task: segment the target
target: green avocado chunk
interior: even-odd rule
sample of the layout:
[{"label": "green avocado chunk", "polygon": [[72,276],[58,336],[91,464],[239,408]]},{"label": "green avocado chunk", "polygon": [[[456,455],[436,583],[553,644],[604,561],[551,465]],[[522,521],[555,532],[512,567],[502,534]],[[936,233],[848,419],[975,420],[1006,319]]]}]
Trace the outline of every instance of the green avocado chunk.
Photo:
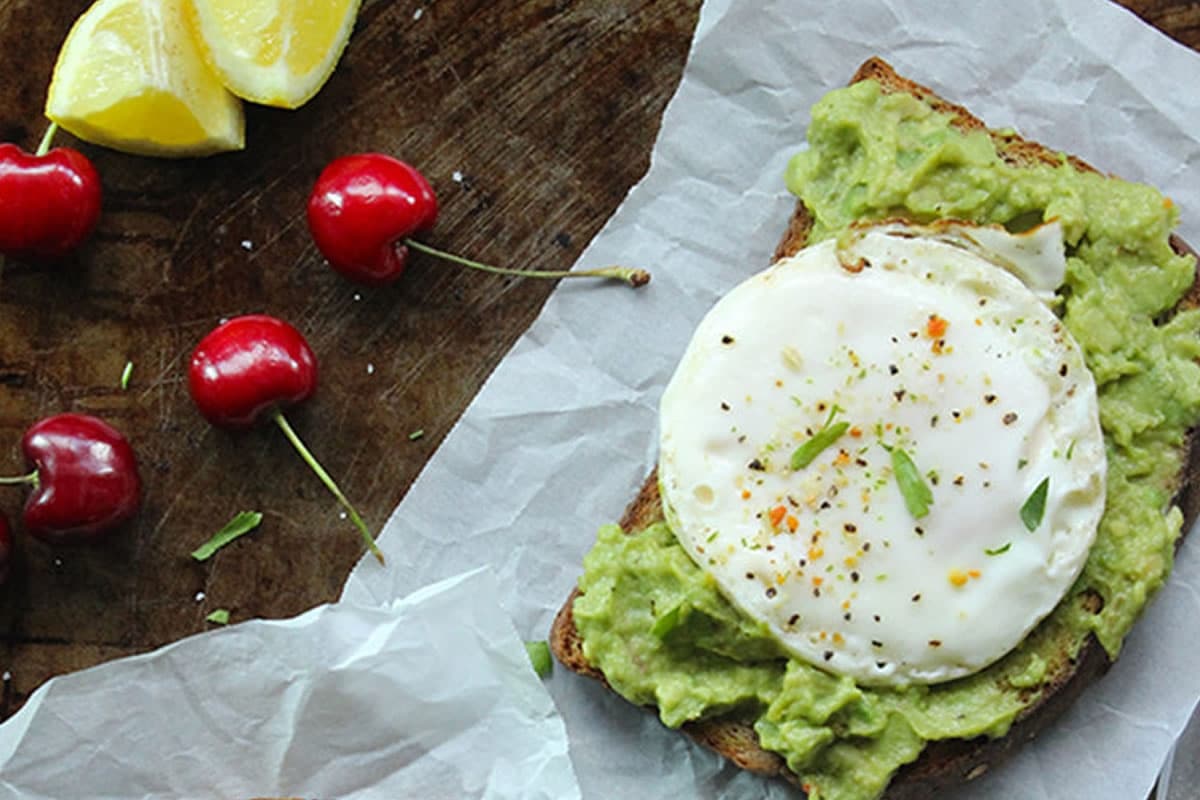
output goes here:
[{"label": "green avocado chunk", "polygon": [[[1074,168],[1064,155],[1057,164],[1010,165],[998,154],[993,139],[983,131],[961,132],[947,116],[906,94],[887,94],[872,80],[829,93],[813,108],[807,148],[789,163],[787,185],[807,206],[815,221],[810,242],[836,236],[855,221],[901,217],[920,222],[952,218],[1022,230],[1057,218],[1065,233],[1068,266],[1060,311],[1095,377],[1108,459],[1106,510],[1082,574],[1061,604],[1012,652],[983,671],[948,683],[900,688],[864,687],[787,655],[762,625],[745,617],[725,600],[710,577],[695,565],[664,522],[627,536],[616,525],[603,528],[585,563],[573,615],[589,662],[601,669],[614,689],[634,703],[654,705],[668,727],[733,711],[753,719],[762,746],[781,755],[815,799],[866,800],[880,796],[899,767],[917,758],[928,740],[1003,735],[1056,665],[1074,656],[1091,633],[1113,658],[1141,610],[1168,575],[1183,519],[1171,500],[1183,461],[1186,432],[1200,417],[1200,312],[1188,310],[1163,319],[1193,283],[1194,258],[1176,255],[1167,241],[1179,212],[1154,188]],[[1083,602],[1085,595],[1099,595],[1103,607]]]}]

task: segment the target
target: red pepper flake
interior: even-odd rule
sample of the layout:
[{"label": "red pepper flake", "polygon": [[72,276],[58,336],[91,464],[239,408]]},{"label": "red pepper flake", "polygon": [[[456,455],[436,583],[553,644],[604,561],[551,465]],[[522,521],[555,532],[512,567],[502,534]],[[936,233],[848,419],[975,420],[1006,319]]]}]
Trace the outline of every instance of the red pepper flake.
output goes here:
[{"label": "red pepper flake", "polygon": [[793,515],[788,515],[785,519],[786,524],[789,531],[793,533],[797,530],[799,525],[798,518]]},{"label": "red pepper flake", "polygon": [[928,319],[926,326],[926,333],[929,338],[934,339],[939,339],[945,335],[949,323],[946,319],[942,318],[936,314],[931,314]]},{"label": "red pepper flake", "polygon": [[857,426],[853,426],[849,431],[850,436],[854,438],[861,438],[863,432],[861,428]]},{"label": "red pepper flake", "polygon": [[772,508],[769,512],[769,522],[773,528],[777,528],[785,517],[787,510],[785,506],[781,505]]}]

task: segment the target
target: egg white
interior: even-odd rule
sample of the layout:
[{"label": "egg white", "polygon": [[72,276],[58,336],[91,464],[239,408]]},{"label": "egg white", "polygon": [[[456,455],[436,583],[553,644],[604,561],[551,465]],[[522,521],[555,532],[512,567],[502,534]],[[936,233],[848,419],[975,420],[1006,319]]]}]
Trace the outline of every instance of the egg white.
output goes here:
[{"label": "egg white", "polygon": [[[866,228],[804,250],[744,282],[719,301],[699,325],[662,399],[659,479],[667,519],[681,544],[741,611],[765,623],[789,652],[818,666],[872,684],[933,683],[974,673],[1009,652],[1061,599],[1081,570],[1103,512],[1106,463],[1094,383],[1077,345],[1051,310],[1008,269],[1041,282],[1061,280],[1062,248],[1056,225],[1021,238],[997,229],[916,229],[896,224]],[[915,465],[933,499],[925,514],[906,497],[893,464],[904,455]],[[792,469],[792,454],[809,439],[844,421],[846,431],[805,466]],[[1042,481],[1048,481],[1044,508],[1031,532],[1021,512]]]}]

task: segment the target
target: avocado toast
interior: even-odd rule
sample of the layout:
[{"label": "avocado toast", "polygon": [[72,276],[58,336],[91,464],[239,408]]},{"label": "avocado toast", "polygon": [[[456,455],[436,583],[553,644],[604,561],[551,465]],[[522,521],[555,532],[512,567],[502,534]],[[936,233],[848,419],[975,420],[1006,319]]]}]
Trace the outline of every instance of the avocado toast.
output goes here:
[{"label": "avocado toast", "polygon": [[[882,60],[863,64],[848,91],[814,111],[810,155],[799,159],[788,184],[802,197],[775,255],[781,259],[863,217],[904,217],[924,222],[943,216],[1018,226],[1061,216],[1067,223],[1071,265],[1067,283],[1067,326],[1120,329],[1119,341],[1092,340],[1083,346],[1101,389],[1101,415],[1110,452],[1109,510],[1085,573],[1058,609],[1007,657],[976,675],[946,684],[897,692],[866,690],[810,667],[795,667],[758,632],[741,625],[736,613],[699,575],[664,523],[657,477],[652,474],[620,524],[603,532],[580,586],[559,614],[551,634],[552,648],[565,666],[607,682],[636,703],[657,706],[663,719],[747,769],[786,778],[822,797],[890,797],[917,797],[977,777],[1043,728],[1110,664],[1134,619],[1166,574],[1179,534],[1195,517],[1191,436],[1200,400],[1194,361],[1197,351],[1194,313],[1177,313],[1195,305],[1194,264],[1180,241],[1168,237],[1174,210],[1152,190],[1109,181],[1084,163],[1006,132],[992,132],[966,111],[899,76]],[[641,618],[652,630],[622,629],[613,639],[636,642],[650,678],[629,678],[620,645],[605,641],[604,625],[647,600],[626,588],[645,581],[647,568],[691,604],[690,623],[660,622],[675,602]],[[848,121],[858,110],[859,118],[916,120],[914,139],[937,142],[924,161],[887,177],[895,192],[855,173],[862,161],[886,157],[867,124]],[[1129,276],[1095,269],[1113,242],[1154,251],[1155,275]],[[689,673],[718,683],[733,675],[731,690],[703,697],[677,675]],[[1019,193],[979,176],[1010,169],[1035,176]],[[1143,308],[1122,307],[1124,299],[1157,278],[1162,285]],[[1137,219],[1137,230],[1111,231],[1110,216]],[[779,698],[807,695],[788,712]],[[1100,310],[1112,312],[1107,320],[1089,319]]]}]

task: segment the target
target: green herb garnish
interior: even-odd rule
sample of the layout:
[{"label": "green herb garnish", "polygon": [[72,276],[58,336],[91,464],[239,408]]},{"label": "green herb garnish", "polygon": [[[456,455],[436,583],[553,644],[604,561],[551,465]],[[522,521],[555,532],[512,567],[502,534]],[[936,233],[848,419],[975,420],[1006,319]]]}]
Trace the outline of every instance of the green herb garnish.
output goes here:
[{"label": "green herb garnish", "polygon": [[651,630],[652,634],[660,639],[664,638],[680,624],[682,613],[682,604],[679,604],[655,620]]},{"label": "green herb garnish", "polygon": [[529,660],[536,674],[541,678],[551,675],[553,663],[548,643],[542,639],[538,641],[528,641],[524,643]]},{"label": "green herb garnish", "polygon": [[415,441],[421,439],[425,433],[423,429],[415,430],[408,434],[408,439],[411,441]]},{"label": "green herb garnish", "polygon": [[1002,554],[1008,551],[1011,547],[1011,542],[1006,542],[1005,544],[996,548],[988,549],[983,550],[987,556],[994,556]]},{"label": "green herb garnish", "polygon": [[226,609],[222,608],[220,609],[216,609],[206,616],[206,621],[214,624],[225,625],[229,623],[230,619],[230,612]]},{"label": "green herb garnish", "polygon": [[128,387],[134,366],[132,361],[127,361],[123,369],[120,379],[119,385],[122,390],[126,390]]},{"label": "green herb garnish", "polygon": [[833,419],[839,409],[836,405],[832,408],[823,428],[801,445],[792,453],[790,465],[792,471],[797,471],[807,466],[823,451],[843,436],[850,427],[848,422],[833,423]]},{"label": "green herb garnish", "polygon": [[211,557],[217,550],[254,529],[260,524],[263,515],[259,512],[240,512],[206,542],[190,554],[196,561],[204,561]]},{"label": "green herb garnish", "polygon": [[891,463],[899,487],[907,508],[914,518],[919,519],[927,515],[929,511],[929,506],[933,504],[933,493],[915,464],[905,450],[897,446],[889,448]]},{"label": "green herb garnish", "polygon": [[1046,477],[1040,482],[1020,509],[1020,518],[1029,532],[1033,532],[1040,524],[1044,515],[1048,491],[1049,477]]}]

